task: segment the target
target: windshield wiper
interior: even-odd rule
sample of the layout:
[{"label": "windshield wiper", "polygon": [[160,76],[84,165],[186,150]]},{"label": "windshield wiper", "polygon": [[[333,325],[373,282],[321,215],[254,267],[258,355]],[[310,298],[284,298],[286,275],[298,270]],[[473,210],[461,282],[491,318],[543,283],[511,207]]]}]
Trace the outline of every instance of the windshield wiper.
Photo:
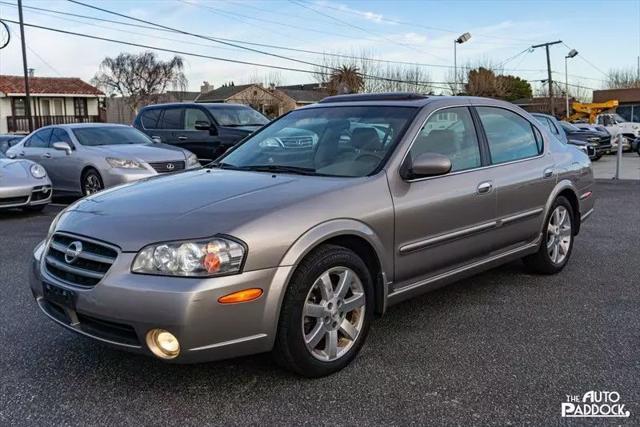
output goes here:
[{"label": "windshield wiper", "polygon": [[251,165],[247,166],[237,167],[241,170],[255,171],[281,173],[291,173],[305,175],[315,175],[316,173],[315,169],[311,168],[281,165]]}]

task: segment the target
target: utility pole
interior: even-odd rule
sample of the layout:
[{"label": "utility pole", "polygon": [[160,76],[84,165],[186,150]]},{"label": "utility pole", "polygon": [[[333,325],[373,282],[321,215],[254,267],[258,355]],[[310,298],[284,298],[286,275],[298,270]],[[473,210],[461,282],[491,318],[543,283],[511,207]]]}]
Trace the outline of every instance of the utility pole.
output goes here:
[{"label": "utility pole", "polygon": [[550,59],[549,46],[562,43],[563,42],[559,40],[557,41],[544,43],[532,46],[533,50],[540,47],[545,47],[546,51],[547,68],[548,72],[549,94],[551,115],[555,115],[554,101],[553,92],[553,86],[551,66]]},{"label": "utility pole", "polygon": [[28,123],[29,134],[33,131],[33,124],[31,112],[30,99],[29,77],[29,73],[28,69],[26,51],[26,45],[24,31],[23,11],[22,6],[22,0],[18,0],[18,6],[20,29],[21,41],[23,65],[24,78],[25,90],[25,111]]}]

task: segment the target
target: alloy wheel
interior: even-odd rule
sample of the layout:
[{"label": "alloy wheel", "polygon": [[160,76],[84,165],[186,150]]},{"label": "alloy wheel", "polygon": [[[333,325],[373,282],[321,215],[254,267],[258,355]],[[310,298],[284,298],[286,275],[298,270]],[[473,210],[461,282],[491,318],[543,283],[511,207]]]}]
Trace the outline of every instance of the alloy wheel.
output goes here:
[{"label": "alloy wheel", "polygon": [[307,295],[303,309],[302,322],[302,329],[306,348],[315,358],[325,362],[332,362],[344,356],[355,343],[363,328],[365,316],[366,298],[363,285],[357,274],[352,270],[346,267],[333,267],[321,274],[315,281]]},{"label": "alloy wheel", "polygon": [[86,197],[87,196],[94,194],[102,190],[102,185],[97,175],[90,173],[85,177],[84,188]]},{"label": "alloy wheel", "polygon": [[555,210],[553,211],[549,220],[547,231],[547,250],[550,260],[555,264],[560,264],[566,259],[571,245],[572,233],[572,228],[571,219],[568,210],[563,206],[557,206]]}]

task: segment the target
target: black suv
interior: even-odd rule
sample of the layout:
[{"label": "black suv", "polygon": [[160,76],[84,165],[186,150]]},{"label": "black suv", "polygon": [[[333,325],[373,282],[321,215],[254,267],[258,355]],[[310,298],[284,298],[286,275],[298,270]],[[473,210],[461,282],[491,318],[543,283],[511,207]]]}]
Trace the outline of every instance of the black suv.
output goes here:
[{"label": "black suv", "polygon": [[175,145],[193,152],[203,164],[208,163],[214,160],[245,137],[269,122],[267,118],[255,110],[245,105],[218,103],[172,103],[166,104],[151,105],[141,109],[133,122],[133,126],[150,136],[154,140],[168,144]]}]

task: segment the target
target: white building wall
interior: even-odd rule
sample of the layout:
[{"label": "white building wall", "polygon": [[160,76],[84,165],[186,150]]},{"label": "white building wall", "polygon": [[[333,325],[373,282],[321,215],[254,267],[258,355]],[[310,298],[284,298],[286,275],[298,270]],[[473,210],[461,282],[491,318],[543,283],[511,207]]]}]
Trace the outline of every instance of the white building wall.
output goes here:
[{"label": "white building wall", "polygon": [[0,97],[0,134],[4,134],[8,132],[7,119],[8,116],[11,116],[11,105],[10,98],[6,97]]}]

